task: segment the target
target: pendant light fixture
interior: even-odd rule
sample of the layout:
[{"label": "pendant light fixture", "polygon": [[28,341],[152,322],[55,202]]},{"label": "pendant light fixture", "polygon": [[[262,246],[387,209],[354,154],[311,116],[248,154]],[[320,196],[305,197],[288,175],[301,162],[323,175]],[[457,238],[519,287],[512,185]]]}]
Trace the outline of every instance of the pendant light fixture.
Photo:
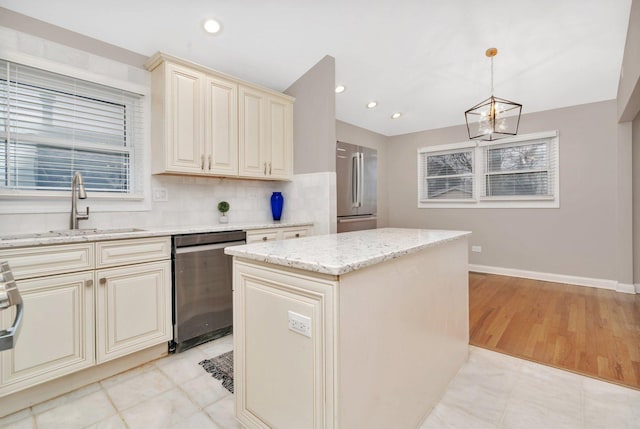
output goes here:
[{"label": "pendant light fixture", "polygon": [[497,48],[488,48],[485,55],[491,59],[491,96],[487,99],[479,103],[466,111],[465,116],[469,138],[490,141],[517,134],[521,113],[522,105],[514,102],[493,96],[494,89],[493,84],[493,59],[498,53]]}]

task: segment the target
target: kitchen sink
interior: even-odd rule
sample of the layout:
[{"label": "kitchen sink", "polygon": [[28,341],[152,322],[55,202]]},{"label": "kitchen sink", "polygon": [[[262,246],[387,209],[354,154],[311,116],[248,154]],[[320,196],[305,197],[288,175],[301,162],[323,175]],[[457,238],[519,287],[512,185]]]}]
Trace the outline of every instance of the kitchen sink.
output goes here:
[{"label": "kitchen sink", "polygon": [[75,229],[57,230],[39,233],[32,233],[8,235],[0,236],[0,240],[32,239],[56,237],[65,237],[86,236],[104,234],[114,234],[146,231],[144,229],[134,228],[113,228],[109,229],[89,228],[87,229]]}]

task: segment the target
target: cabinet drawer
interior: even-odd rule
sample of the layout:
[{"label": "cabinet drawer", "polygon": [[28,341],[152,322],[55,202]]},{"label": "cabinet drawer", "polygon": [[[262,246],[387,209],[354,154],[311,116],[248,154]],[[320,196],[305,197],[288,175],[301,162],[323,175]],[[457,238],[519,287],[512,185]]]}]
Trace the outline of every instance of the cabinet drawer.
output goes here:
[{"label": "cabinet drawer", "polygon": [[246,242],[249,243],[262,242],[275,240],[279,240],[278,234],[278,230],[265,230],[261,231],[252,231],[246,233]]},{"label": "cabinet drawer", "polygon": [[156,237],[152,238],[98,242],[96,244],[96,268],[100,268],[125,265],[169,259],[171,254],[171,241],[170,237]]},{"label": "cabinet drawer", "polygon": [[94,247],[93,243],[47,246],[41,246],[13,249],[8,249],[0,250],[0,260],[8,260],[14,275],[17,280],[36,277],[74,272],[93,269],[94,267]]},{"label": "cabinet drawer", "polygon": [[309,228],[304,227],[306,228],[298,228],[286,229],[282,231],[282,238],[285,239],[291,239],[303,237],[310,235],[310,231]]}]

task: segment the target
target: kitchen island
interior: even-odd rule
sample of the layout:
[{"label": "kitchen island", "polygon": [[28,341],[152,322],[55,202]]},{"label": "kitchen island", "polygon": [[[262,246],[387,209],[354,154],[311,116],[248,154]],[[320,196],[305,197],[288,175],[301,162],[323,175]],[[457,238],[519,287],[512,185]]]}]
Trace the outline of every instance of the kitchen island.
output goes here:
[{"label": "kitchen island", "polygon": [[302,429],[309,428],[418,428],[468,356],[468,275],[467,232],[387,228],[311,237],[291,241],[261,243],[227,248],[225,252],[234,256],[234,360],[236,416],[246,428]]}]

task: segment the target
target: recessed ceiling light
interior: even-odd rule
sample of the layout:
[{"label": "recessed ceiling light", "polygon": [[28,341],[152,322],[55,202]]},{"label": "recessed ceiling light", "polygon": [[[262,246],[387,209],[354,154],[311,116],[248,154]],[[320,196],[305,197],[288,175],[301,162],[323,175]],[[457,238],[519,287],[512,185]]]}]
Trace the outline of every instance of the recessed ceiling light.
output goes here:
[{"label": "recessed ceiling light", "polygon": [[216,20],[214,19],[208,19],[204,22],[203,26],[206,32],[210,33],[211,34],[216,34],[220,32],[222,28],[221,24]]},{"label": "recessed ceiling light", "polygon": [[335,89],[335,93],[339,93],[337,94],[344,92],[346,88],[344,85],[337,85]]},{"label": "recessed ceiling light", "polygon": [[392,120],[393,119],[397,119],[401,117],[401,113],[399,112],[397,112],[391,115]]},{"label": "recessed ceiling light", "polygon": [[375,101],[371,101],[367,103],[366,107],[369,109],[373,108],[377,106],[377,102]]}]

